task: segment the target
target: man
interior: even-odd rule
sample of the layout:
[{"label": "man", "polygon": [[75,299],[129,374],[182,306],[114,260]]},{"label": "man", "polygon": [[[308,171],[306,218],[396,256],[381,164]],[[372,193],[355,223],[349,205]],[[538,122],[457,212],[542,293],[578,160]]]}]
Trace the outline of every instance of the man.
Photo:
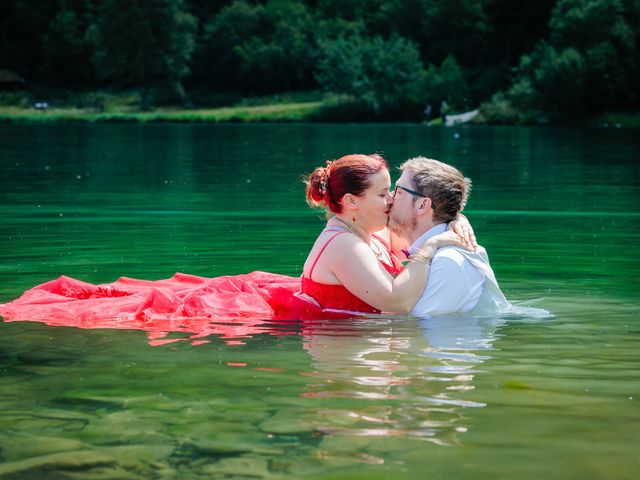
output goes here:
[{"label": "man", "polygon": [[[435,160],[418,157],[406,161],[400,168],[403,174],[397,181],[389,221],[389,228],[395,236],[394,244],[409,246],[408,251],[411,255],[427,238],[445,231],[448,223],[465,207],[472,182],[458,170],[451,166]],[[495,312],[509,305],[499,288],[484,248],[480,247],[474,252],[456,247],[445,247],[437,251],[431,262],[428,282],[423,293],[411,313],[417,316],[433,315],[471,311],[481,313]]]}]

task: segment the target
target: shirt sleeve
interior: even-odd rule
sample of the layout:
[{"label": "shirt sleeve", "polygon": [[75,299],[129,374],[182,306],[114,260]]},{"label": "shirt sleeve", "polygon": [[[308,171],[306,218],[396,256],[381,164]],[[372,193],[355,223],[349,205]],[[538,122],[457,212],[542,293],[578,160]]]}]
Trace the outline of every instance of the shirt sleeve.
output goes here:
[{"label": "shirt sleeve", "polygon": [[482,282],[481,275],[474,269],[465,268],[464,259],[452,249],[436,255],[431,264],[427,286],[413,309],[412,314],[416,316],[422,316],[442,314],[464,311],[475,292],[478,281]]}]

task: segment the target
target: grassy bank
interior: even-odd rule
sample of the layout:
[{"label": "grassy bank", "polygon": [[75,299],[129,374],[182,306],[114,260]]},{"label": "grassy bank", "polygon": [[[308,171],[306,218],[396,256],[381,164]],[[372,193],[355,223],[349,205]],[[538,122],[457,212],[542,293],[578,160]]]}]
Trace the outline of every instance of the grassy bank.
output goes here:
[{"label": "grassy bank", "polygon": [[629,128],[640,129],[640,113],[608,113],[595,117],[588,122],[588,126],[607,128]]},{"label": "grassy bank", "polygon": [[[221,96],[197,97],[200,107],[185,108],[162,104],[150,111],[140,111],[139,106],[139,96],[134,92],[103,92],[71,93],[49,96],[48,107],[42,111],[35,108],[36,103],[42,103],[42,94],[37,98],[29,92],[9,93],[0,94],[0,123],[166,123],[170,122],[205,123],[298,122],[401,122],[420,123],[422,119],[420,109],[413,106],[399,105],[375,112],[353,98],[328,95],[318,92],[299,92],[257,97]],[[480,114],[472,122],[483,125],[506,125],[557,124],[519,112],[507,103],[503,104],[494,102],[483,104]],[[567,125],[606,128],[640,128],[640,113],[609,113],[590,118],[580,119],[561,123]],[[439,118],[429,123],[437,127],[442,123]]]},{"label": "grassy bank", "polygon": [[99,112],[89,109],[67,108],[50,108],[45,111],[40,111],[15,107],[0,107],[0,122],[21,123],[54,123],[77,122],[121,122],[138,123],[161,122],[232,122],[303,121],[320,111],[323,106],[323,102],[305,102],[274,105],[228,107],[209,109],[196,109],[180,110],[173,108],[161,108],[148,112]]},{"label": "grassy bank", "polygon": [[[198,105],[192,108],[184,108],[160,101],[151,111],[141,111],[138,93],[132,92],[97,92],[75,93],[62,92],[45,95],[35,95],[29,92],[0,94],[0,122],[11,123],[125,122],[134,123],[171,122],[299,122],[321,117],[323,113],[342,103],[337,97],[323,94],[319,92],[306,92],[246,98],[231,95],[201,96],[194,98]],[[36,105],[46,101],[49,106],[45,109],[37,109]]]}]

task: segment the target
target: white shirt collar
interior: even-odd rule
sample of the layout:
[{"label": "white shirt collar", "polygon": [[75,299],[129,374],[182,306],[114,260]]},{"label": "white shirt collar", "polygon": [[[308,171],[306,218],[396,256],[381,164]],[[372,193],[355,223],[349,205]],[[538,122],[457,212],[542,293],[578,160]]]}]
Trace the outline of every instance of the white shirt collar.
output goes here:
[{"label": "white shirt collar", "polygon": [[447,223],[442,223],[433,227],[426,232],[422,235],[410,246],[409,251],[411,255],[428,239],[438,234],[446,232],[447,227]]}]

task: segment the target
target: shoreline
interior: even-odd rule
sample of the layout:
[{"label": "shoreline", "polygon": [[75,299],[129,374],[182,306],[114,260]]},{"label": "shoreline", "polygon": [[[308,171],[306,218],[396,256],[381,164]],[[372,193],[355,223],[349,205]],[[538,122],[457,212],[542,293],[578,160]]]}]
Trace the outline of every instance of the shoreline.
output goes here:
[{"label": "shoreline", "polygon": [[[43,110],[13,106],[0,106],[0,124],[56,124],[79,123],[127,123],[136,124],[159,123],[409,123],[418,125],[425,122],[407,120],[399,121],[391,119],[361,119],[345,117],[331,113],[331,109],[337,107],[348,108],[348,105],[341,105],[331,101],[322,100],[258,105],[244,105],[213,108],[201,108],[185,109],[165,107],[146,112],[135,110],[112,110],[101,112],[94,109],[70,108],[58,108],[54,107]],[[501,122],[473,121],[459,125],[480,126],[532,126],[631,129],[640,129],[640,113],[607,113],[586,119],[560,122],[522,124]]]},{"label": "shoreline", "polygon": [[49,108],[45,110],[36,110],[32,108],[6,107],[0,106],[0,123],[32,123],[36,124],[45,123],[168,123],[172,122],[187,123],[225,123],[303,121],[319,111],[323,107],[323,102],[297,102],[295,103],[252,106],[245,106],[199,109],[158,108],[148,112],[138,111],[110,111],[100,112],[93,109],[65,108]]}]

